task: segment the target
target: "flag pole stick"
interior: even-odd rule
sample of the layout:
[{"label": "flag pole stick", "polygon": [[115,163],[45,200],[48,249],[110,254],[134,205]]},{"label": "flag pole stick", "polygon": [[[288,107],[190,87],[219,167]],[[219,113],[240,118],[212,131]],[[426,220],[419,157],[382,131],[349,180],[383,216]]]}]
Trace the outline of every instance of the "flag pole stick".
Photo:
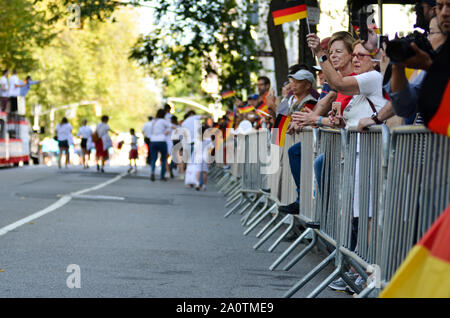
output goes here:
[{"label": "flag pole stick", "polygon": [[[306,20],[307,26],[308,34],[311,34],[311,32],[309,23],[308,16],[306,16]],[[316,60],[316,57],[313,50],[312,49],[311,47],[312,56],[314,61]]]}]

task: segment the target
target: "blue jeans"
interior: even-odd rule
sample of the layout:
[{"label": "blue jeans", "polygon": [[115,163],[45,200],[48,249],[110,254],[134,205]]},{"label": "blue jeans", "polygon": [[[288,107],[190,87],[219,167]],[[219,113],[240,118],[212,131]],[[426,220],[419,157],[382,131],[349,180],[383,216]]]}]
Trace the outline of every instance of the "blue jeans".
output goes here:
[{"label": "blue jeans", "polygon": [[299,203],[300,182],[301,164],[301,143],[299,142],[290,147],[288,151],[289,162],[292,176],[293,176],[295,183],[297,187],[297,198],[296,202]]},{"label": "blue jeans", "polygon": [[167,144],[164,140],[160,142],[150,142],[150,146],[151,168],[151,173],[154,174],[155,170],[155,165],[158,155],[158,153],[160,153],[161,169],[161,178],[164,178],[166,170],[167,150]]},{"label": "blue jeans", "polygon": [[314,171],[317,183],[318,183],[318,188],[320,192],[321,190],[321,186],[323,171],[324,154],[320,154],[314,161]]}]

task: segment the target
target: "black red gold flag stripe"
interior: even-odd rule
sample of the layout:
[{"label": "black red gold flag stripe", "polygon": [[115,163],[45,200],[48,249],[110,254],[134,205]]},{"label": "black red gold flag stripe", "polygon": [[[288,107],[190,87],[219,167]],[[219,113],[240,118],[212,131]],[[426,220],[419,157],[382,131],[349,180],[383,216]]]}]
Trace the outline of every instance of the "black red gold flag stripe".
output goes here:
[{"label": "black red gold flag stripe", "polygon": [[307,7],[304,0],[297,0],[295,1],[287,1],[273,8],[272,13],[275,25],[280,25],[280,24],[293,21],[307,18]]},{"label": "black red gold flag stripe", "polygon": [[281,147],[284,147],[285,139],[286,132],[288,127],[291,120],[291,117],[280,114],[278,114],[273,127],[272,134],[274,138],[274,139],[272,143]]}]

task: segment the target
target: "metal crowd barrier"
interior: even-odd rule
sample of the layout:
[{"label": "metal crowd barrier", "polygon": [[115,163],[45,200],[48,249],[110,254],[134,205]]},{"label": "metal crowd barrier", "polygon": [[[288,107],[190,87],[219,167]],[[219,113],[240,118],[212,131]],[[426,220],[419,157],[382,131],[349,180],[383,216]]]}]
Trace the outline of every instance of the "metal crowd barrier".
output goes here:
[{"label": "metal crowd barrier", "polygon": [[[241,179],[242,189],[254,189],[265,184],[271,192],[264,192],[257,203],[265,205],[254,216],[246,218],[244,224],[250,227],[243,234],[248,233],[270,216],[269,220],[257,235],[259,237],[272,227],[254,247],[258,248],[284,224],[289,223],[288,227],[268,250],[273,250],[290,229],[293,221],[298,220],[308,228],[281,255],[269,268],[273,271],[309,233],[313,240],[282,269],[287,271],[306,255],[320,240],[327,246],[330,253],[325,259],[293,286],[283,297],[291,297],[333,261],[336,269],[307,296],[315,297],[335,279],[341,277],[361,297],[374,296],[389,281],[412,247],[422,236],[448,204],[450,200],[450,138],[432,133],[422,126],[405,126],[394,129],[391,134],[385,125],[373,127],[361,134],[354,129],[345,130],[323,129],[306,129],[296,136],[286,136],[286,145],[277,156],[283,165],[276,172],[268,175],[265,183],[260,174],[262,165],[258,162],[259,169],[251,163],[241,165],[242,171]],[[290,146],[300,141],[302,145],[300,185],[300,215],[279,215],[277,207],[281,204],[291,203],[295,200],[296,188],[291,176],[287,152]],[[363,290],[345,275],[345,270],[351,267],[368,282]],[[319,178],[320,186],[314,181],[313,164],[318,158],[323,160],[322,174]],[[255,151],[255,147],[245,147],[250,151]],[[275,145],[269,145],[273,151]],[[247,137],[247,144],[252,137]]]},{"label": "metal crowd barrier", "polygon": [[421,238],[450,202],[450,138],[433,133],[422,126],[408,126],[395,128],[392,132],[387,182],[386,203],[384,210],[384,217],[381,221],[383,225],[383,234],[381,246],[381,277],[382,283],[388,282],[404,259],[412,246]]},{"label": "metal crowd barrier", "polygon": [[[315,194],[313,164],[317,154],[317,138],[318,130],[307,127],[302,130],[295,138],[295,142],[300,142],[302,151],[301,156],[300,187],[299,214],[294,216],[304,225],[315,220],[314,201]],[[270,270],[274,270],[283,260],[287,258],[292,251],[308,236],[312,235],[312,229],[309,228],[301,234],[277,259],[269,268]],[[315,245],[315,241],[313,241],[298,255],[290,262],[291,266],[300,260]]]}]

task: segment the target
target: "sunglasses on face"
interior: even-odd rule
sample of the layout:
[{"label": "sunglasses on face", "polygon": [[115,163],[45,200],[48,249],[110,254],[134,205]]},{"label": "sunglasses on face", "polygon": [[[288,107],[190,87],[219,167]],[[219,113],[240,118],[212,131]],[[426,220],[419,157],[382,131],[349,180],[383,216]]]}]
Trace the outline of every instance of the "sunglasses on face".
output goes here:
[{"label": "sunglasses on face", "polygon": [[351,55],[353,59],[354,58],[356,57],[359,60],[361,60],[365,57],[373,57],[369,54],[358,53],[354,53]]}]

